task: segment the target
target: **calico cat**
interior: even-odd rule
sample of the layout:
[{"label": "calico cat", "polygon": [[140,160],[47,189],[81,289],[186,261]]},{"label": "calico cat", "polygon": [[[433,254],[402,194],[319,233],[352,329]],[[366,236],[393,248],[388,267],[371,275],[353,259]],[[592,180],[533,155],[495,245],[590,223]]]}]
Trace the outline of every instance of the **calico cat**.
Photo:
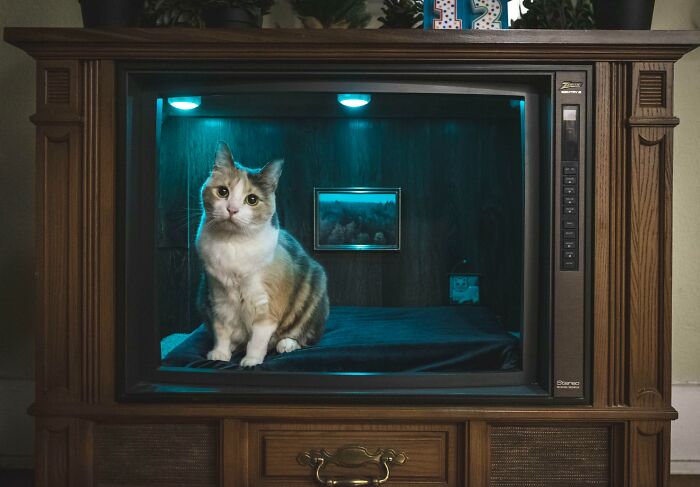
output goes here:
[{"label": "calico cat", "polygon": [[320,338],[329,310],[326,275],[322,266],[311,258],[291,235],[280,228],[276,212],[275,193],[282,170],[283,160],[274,161],[259,169],[249,169],[234,161],[229,146],[219,141],[212,171],[201,190],[203,213],[196,240],[196,247],[204,268],[200,297],[200,307],[214,338],[214,348],[206,355],[209,360],[229,361],[234,350],[246,343],[246,354],[240,363],[240,367],[252,367],[262,363],[269,349],[275,348],[280,353],[290,352],[313,343]]}]

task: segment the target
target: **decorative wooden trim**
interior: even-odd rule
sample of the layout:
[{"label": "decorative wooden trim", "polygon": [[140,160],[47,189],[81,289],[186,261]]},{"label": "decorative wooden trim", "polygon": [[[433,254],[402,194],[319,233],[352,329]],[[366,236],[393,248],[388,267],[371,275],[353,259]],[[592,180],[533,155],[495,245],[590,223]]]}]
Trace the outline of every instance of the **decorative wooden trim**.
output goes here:
[{"label": "decorative wooden trim", "polygon": [[100,262],[99,257],[100,236],[99,228],[100,204],[95,204],[96,196],[100,194],[100,177],[99,152],[100,138],[97,134],[100,116],[97,105],[99,100],[98,71],[100,61],[83,62],[83,123],[82,186],[82,208],[83,214],[82,237],[82,300],[83,304],[82,323],[82,351],[81,356],[82,364],[82,376],[81,401],[90,404],[96,403],[99,397],[99,382],[98,377],[100,368],[98,347],[100,334],[100,299],[98,287]]},{"label": "decorative wooden trim", "polygon": [[95,134],[98,138],[93,156],[93,164],[97,169],[99,191],[94,196],[93,202],[100,210],[97,215],[96,229],[99,233],[98,244],[98,263],[95,292],[99,300],[98,315],[100,335],[98,340],[92,343],[100,348],[96,356],[97,363],[92,366],[99,371],[98,383],[95,387],[100,403],[110,403],[114,401],[115,393],[116,364],[115,339],[115,317],[116,311],[114,277],[116,273],[115,259],[116,253],[116,168],[117,164],[116,121],[116,75],[115,62],[111,60],[100,60],[96,68],[98,97],[96,116]]},{"label": "decorative wooden trim", "polygon": [[628,487],[629,485],[627,474],[628,472],[628,450],[629,452],[627,436],[628,423],[617,423],[612,426],[612,430],[610,450],[611,458],[610,460],[611,470],[610,476],[611,480],[610,485],[616,487]]},{"label": "decorative wooden trim", "polygon": [[633,91],[631,102],[631,118],[636,119],[664,119],[673,117],[673,64],[667,63],[636,62],[631,65],[631,87]]},{"label": "decorative wooden trim", "polygon": [[630,132],[631,151],[629,165],[629,270],[629,379],[628,390],[630,405],[636,407],[658,407],[670,405],[670,377],[665,377],[666,370],[670,368],[667,337],[670,337],[670,305],[664,290],[666,281],[670,279],[671,270],[665,258],[670,241],[670,223],[666,221],[670,213],[672,129],[667,128],[635,127]]},{"label": "decorative wooden trim", "polygon": [[639,487],[667,487],[670,463],[670,423],[664,422],[631,422],[629,429],[629,447],[631,460],[628,473],[630,486]]},{"label": "decorative wooden trim", "polygon": [[94,486],[94,481],[95,460],[94,457],[94,423],[83,420],[75,420],[71,428],[71,451],[74,459],[71,463],[71,486]]},{"label": "decorative wooden trim", "polygon": [[37,131],[38,142],[36,187],[38,224],[43,228],[43,232],[37,232],[37,282],[39,298],[37,340],[37,398],[47,397],[57,401],[76,400],[79,396],[78,389],[80,381],[78,364],[79,355],[73,347],[80,334],[79,326],[81,313],[80,278],[80,263],[81,248],[78,235],[81,222],[80,187],[80,130],[75,125],[64,126],[52,125],[39,127]]},{"label": "decorative wooden trim", "polygon": [[597,63],[596,68],[597,90],[596,94],[595,163],[595,210],[594,281],[594,339],[595,343],[593,368],[594,380],[594,404],[597,407],[626,405],[627,358],[626,307],[626,272],[627,258],[625,249],[627,212],[626,207],[626,136],[627,129],[624,123],[627,116],[627,66],[623,63]]},{"label": "decorative wooden trim", "polygon": [[79,87],[81,82],[79,64],[76,60],[44,60],[37,63],[36,105],[36,113],[31,119],[36,123],[49,120],[53,123],[78,122],[80,115],[80,91]]},{"label": "decorative wooden trim", "polygon": [[53,419],[51,420],[39,420],[36,424],[35,449],[36,453],[35,468],[35,481],[36,487],[70,487],[69,474],[70,465],[69,461],[70,443],[69,439],[70,431],[70,420],[64,419]]},{"label": "decorative wooden trim", "polygon": [[81,397],[83,402],[90,404],[98,402],[105,396],[113,399],[113,337],[114,293],[113,277],[114,235],[115,134],[114,105],[114,63],[110,61],[87,61],[82,64],[83,85],[82,120],[83,139],[82,156],[81,205],[82,211],[81,242],[83,250],[81,286],[83,312],[81,325],[82,349],[81,376],[82,380]]},{"label": "decorative wooden trim", "polygon": [[249,461],[248,454],[249,448],[248,427],[248,423],[242,421],[231,419],[225,419],[221,421],[220,440],[220,483],[222,487],[247,487],[249,476],[248,465]]},{"label": "decorative wooden trim", "polygon": [[67,418],[39,419],[36,424],[35,445],[36,456],[35,483],[37,487],[60,487],[89,486],[93,485],[93,443],[92,438],[93,430],[91,422]]},{"label": "decorative wooden trim", "polygon": [[488,423],[484,421],[471,421],[469,424],[469,433],[467,445],[468,455],[468,487],[488,487],[489,465],[489,453],[490,449],[489,440]]},{"label": "decorative wooden trim", "polygon": [[283,59],[366,60],[375,59],[386,61],[407,59],[432,61],[439,60],[508,60],[518,62],[534,60],[554,61],[609,60],[652,60],[673,61],[700,44],[700,34],[693,31],[551,31],[514,30],[495,31],[475,30],[453,31],[419,31],[407,29],[350,29],[346,30],[252,29],[246,32],[223,29],[129,29],[5,28],[4,40],[23,49],[36,58],[107,59],[185,59],[200,60]]},{"label": "decorative wooden trim", "polygon": [[37,417],[51,417],[70,416],[97,421],[123,419],[152,420],[157,417],[171,421],[177,419],[234,418],[247,421],[266,421],[278,419],[286,421],[296,421],[311,418],[321,418],[325,421],[366,421],[368,417],[378,421],[490,421],[507,418],[517,421],[523,420],[544,421],[567,421],[616,422],[632,420],[669,421],[677,418],[677,412],[671,408],[605,408],[599,409],[590,407],[520,408],[481,407],[477,406],[465,407],[433,406],[393,407],[315,405],[265,404],[211,404],[207,405],[189,404],[139,404],[87,405],[79,403],[65,404],[52,404],[41,403],[31,406],[29,413]]},{"label": "decorative wooden trim", "polygon": [[658,127],[674,127],[678,125],[681,121],[676,117],[662,117],[658,118],[648,117],[633,117],[628,120],[628,127],[643,127],[647,126]]},{"label": "decorative wooden trim", "polygon": [[596,82],[595,97],[596,108],[595,113],[595,150],[594,193],[596,197],[594,212],[594,247],[593,272],[594,276],[593,321],[593,406],[604,407],[609,404],[611,393],[609,385],[613,382],[609,379],[610,370],[613,359],[609,349],[611,341],[615,338],[610,332],[610,315],[609,300],[610,286],[608,269],[611,262],[610,182],[612,177],[611,172],[611,123],[612,119],[611,106],[612,65],[604,62],[595,65],[595,78]]},{"label": "decorative wooden trim", "polygon": [[[462,456],[462,438],[460,425],[417,422],[376,422],[350,423],[320,422],[312,419],[307,421],[254,423],[249,424],[248,484],[256,487],[288,485],[309,485],[313,482],[309,462],[314,456],[331,457],[340,449],[348,447],[358,447],[374,453],[377,449],[387,449],[403,453],[406,459],[395,471],[392,467],[390,484],[415,487],[456,487],[464,485],[459,466]],[[334,470],[332,477],[349,475],[353,478],[374,474],[374,468],[367,470]]]}]

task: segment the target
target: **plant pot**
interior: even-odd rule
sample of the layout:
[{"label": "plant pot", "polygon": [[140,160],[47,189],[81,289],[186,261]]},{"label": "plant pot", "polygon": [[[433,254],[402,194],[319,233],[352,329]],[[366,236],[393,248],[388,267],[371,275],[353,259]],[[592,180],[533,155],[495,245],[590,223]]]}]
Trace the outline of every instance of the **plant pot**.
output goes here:
[{"label": "plant pot", "polygon": [[129,27],[138,26],[139,21],[139,17],[143,4],[143,0],[80,0],[81,9],[84,27]]},{"label": "plant pot", "polygon": [[262,16],[259,14],[251,13],[248,9],[236,7],[212,7],[204,10],[202,17],[207,28],[262,28]]},{"label": "plant pot", "polygon": [[654,0],[593,0],[594,12],[594,17],[597,29],[647,30],[650,30],[654,8]]}]

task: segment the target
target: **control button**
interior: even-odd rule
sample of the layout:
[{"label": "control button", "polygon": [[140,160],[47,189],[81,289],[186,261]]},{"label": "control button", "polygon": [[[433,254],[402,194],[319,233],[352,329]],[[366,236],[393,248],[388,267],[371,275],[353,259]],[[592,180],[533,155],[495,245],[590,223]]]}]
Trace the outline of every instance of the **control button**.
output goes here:
[{"label": "control button", "polygon": [[576,175],[577,173],[577,168],[574,166],[564,166],[563,169],[563,174],[566,175]]},{"label": "control button", "polygon": [[572,196],[565,196],[564,199],[564,204],[568,206],[575,206],[577,203],[576,198]]},{"label": "control button", "polygon": [[568,260],[564,260],[562,263],[562,268],[571,270],[571,269],[575,270],[577,266],[577,263],[574,261]]},{"label": "control button", "polygon": [[576,229],[577,227],[577,222],[574,220],[564,220],[562,223],[563,228],[568,229]]},{"label": "control button", "polygon": [[568,196],[572,196],[576,194],[576,188],[572,186],[565,186],[563,189],[564,195]]},{"label": "control button", "polygon": [[576,214],[576,208],[574,207],[564,207],[564,214],[568,216],[572,216]]},{"label": "control button", "polygon": [[563,238],[566,239],[576,239],[577,233],[575,230],[565,230],[563,233]]},{"label": "control button", "polygon": [[566,250],[563,252],[563,256],[564,260],[572,260],[576,258],[576,252],[573,250]]},{"label": "control button", "polygon": [[575,250],[576,248],[576,241],[574,240],[567,240],[563,242],[563,248],[566,250]]},{"label": "control button", "polygon": [[575,176],[564,176],[563,179],[564,185],[576,185],[577,181],[577,177]]}]

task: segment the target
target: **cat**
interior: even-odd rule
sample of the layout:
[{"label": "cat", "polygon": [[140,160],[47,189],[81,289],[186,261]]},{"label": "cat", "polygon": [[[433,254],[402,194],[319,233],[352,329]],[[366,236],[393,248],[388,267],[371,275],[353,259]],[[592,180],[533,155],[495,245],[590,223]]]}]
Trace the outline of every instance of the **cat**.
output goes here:
[{"label": "cat", "polygon": [[283,160],[272,161],[260,169],[247,168],[234,161],[227,143],[218,142],[212,171],[201,189],[202,216],[195,244],[204,269],[200,297],[200,308],[214,339],[214,348],[206,355],[209,360],[230,361],[233,350],[246,343],[246,353],[239,366],[246,369],[262,363],[268,351],[274,347],[280,353],[290,352],[319,341],[329,311],[326,274],[322,266],[310,257],[293,237],[279,227],[275,195],[283,165]]}]

